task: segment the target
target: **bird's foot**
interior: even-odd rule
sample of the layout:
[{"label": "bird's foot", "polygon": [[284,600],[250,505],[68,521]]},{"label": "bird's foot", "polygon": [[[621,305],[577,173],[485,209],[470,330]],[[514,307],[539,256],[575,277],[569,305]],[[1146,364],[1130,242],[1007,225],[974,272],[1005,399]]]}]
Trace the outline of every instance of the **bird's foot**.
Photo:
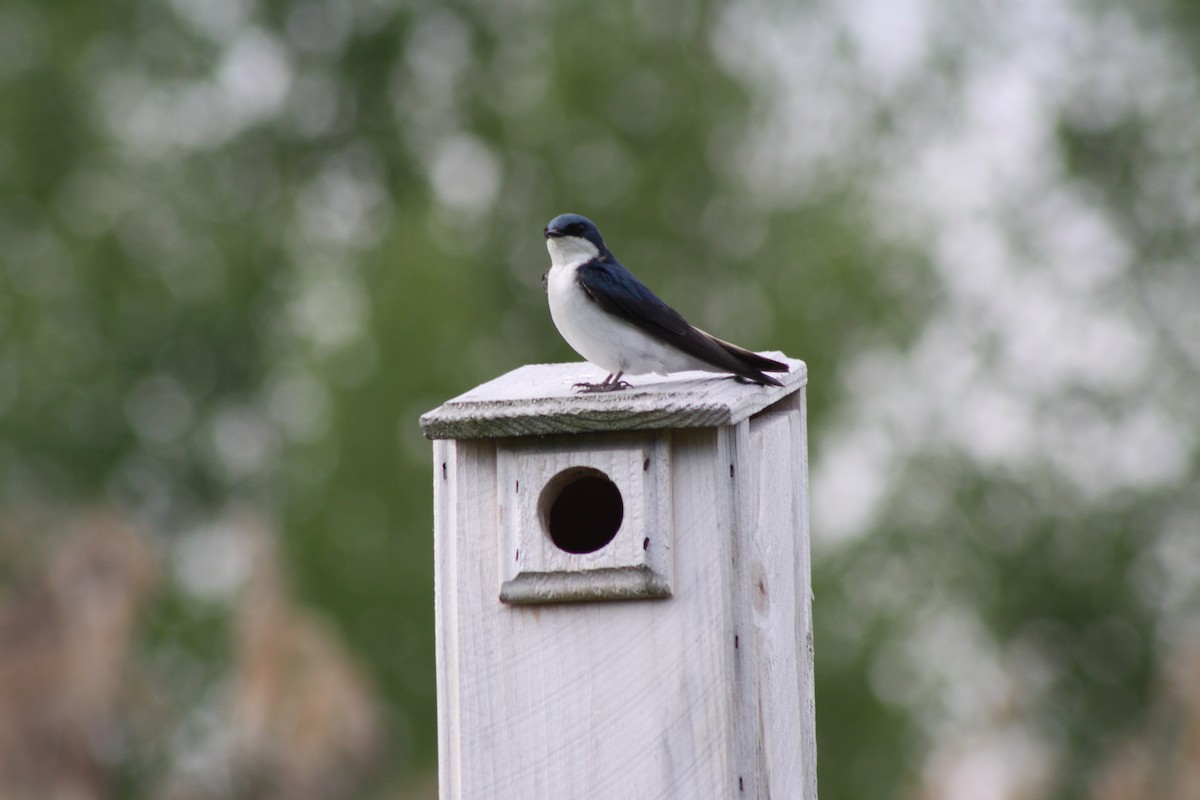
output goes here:
[{"label": "bird's foot", "polygon": [[633,387],[623,380],[610,381],[598,383],[590,383],[584,382],[576,383],[572,386],[579,394],[602,393],[623,390]]}]

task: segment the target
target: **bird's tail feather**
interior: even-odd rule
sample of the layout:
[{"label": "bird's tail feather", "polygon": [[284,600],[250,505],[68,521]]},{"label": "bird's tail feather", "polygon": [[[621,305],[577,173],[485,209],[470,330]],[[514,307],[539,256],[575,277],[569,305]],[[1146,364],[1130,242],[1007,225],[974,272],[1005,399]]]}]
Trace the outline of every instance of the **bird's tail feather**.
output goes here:
[{"label": "bird's tail feather", "polygon": [[787,364],[771,359],[701,331],[706,336],[728,353],[746,369],[742,371],[736,373],[756,383],[765,385],[782,386],[781,382],[769,376],[761,373],[768,372],[789,372],[791,368]]}]

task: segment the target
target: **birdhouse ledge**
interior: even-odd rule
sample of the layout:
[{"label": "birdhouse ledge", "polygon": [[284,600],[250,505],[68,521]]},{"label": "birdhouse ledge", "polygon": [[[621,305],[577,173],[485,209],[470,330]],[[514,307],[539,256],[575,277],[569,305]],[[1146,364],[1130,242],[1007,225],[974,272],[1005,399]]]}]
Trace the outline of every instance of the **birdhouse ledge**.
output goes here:
[{"label": "birdhouse ledge", "polygon": [[632,389],[602,394],[578,394],[573,385],[582,382],[597,382],[605,377],[601,369],[583,362],[523,366],[464,393],[422,416],[419,423],[429,439],[469,439],[593,432],[720,426],[737,424],[794,393],[807,383],[806,363],[770,351],[763,354],[789,364],[790,372],[773,375],[785,385],[776,387],[740,383],[730,377],[706,372],[683,372],[664,377],[648,375],[631,378]]}]

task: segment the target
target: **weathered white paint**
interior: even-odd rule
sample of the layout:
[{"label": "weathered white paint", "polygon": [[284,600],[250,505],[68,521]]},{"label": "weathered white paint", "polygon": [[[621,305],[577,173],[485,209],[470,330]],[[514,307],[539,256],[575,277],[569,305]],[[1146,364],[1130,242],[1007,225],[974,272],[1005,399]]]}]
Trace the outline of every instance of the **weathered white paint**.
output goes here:
[{"label": "weathered white paint", "polygon": [[600,394],[580,394],[572,387],[578,382],[600,382],[607,373],[586,362],[524,366],[468,391],[420,417],[423,431],[430,438],[465,439],[624,430],[644,430],[733,425],[796,391],[808,381],[805,362],[788,358],[777,352],[763,352],[765,356],[782,361],[792,367],[789,373],[771,373],[785,385],[776,387],[741,384],[730,377],[701,372],[686,372],[665,376],[642,376],[631,380],[632,389]]},{"label": "weathered white paint", "polygon": [[[671,551],[669,505],[669,438],[665,432],[651,433],[592,434],[502,441],[497,444],[498,494],[503,541],[500,598],[508,603],[665,597],[670,594]],[[577,467],[598,469],[618,486],[624,506],[623,520],[615,539],[597,552],[582,554],[569,553],[559,549],[545,533],[539,516],[540,494],[556,475]]]},{"label": "weathered white paint", "polygon": [[[524,369],[520,382],[499,379],[423,417],[427,432],[476,431],[468,438],[435,440],[435,542],[440,794],[441,798],[776,798],[816,800],[805,440],[802,362],[794,364],[782,390],[713,378],[654,381],[637,395],[574,396],[569,383],[593,378],[582,364]],[[604,467],[630,509],[614,542],[591,555],[559,553],[541,529],[534,504],[543,483],[570,466]],[[600,587],[611,572],[643,568],[665,578],[670,597],[622,602],[591,602],[586,594],[532,596],[523,605],[501,602],[502,587],[524,576]],[[577,413],[573,429],[592,432],[576,436],[497,438],[494,425],[473,426],[467,409],[487,402],[490,420],[529,435],[542,431],[546,412],[557,426]],[[514,550],[520,541],[533,561],[519,566]],[[663,544],[635,551],[651,533]],[[644,434],[619,433],[633,419]],[[610,396],[620,414],[601,413]]]}]

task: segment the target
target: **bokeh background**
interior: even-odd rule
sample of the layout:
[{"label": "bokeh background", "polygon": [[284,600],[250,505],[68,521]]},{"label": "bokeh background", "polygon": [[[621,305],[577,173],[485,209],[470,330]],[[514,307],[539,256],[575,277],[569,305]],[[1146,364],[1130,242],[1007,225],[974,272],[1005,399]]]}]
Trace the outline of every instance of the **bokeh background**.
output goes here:
[{"label": "bokeh background", "polygon": [[592,216],[622,260],[698,325],[750,347],[782,350],[809,363],[820,789],[823,799],[894,798],[925,800],[1171,800],[1200,796],[1200,13],[1184,0],[796,0],[469,3],[368,0],[3,0],[0,28],[0,798],[431,798],[436,795],[430,453],[416,417],[446,399],[523,363],[576,359],[552,329],[539,281],[548,264],[540,228],[564,210]]}]

